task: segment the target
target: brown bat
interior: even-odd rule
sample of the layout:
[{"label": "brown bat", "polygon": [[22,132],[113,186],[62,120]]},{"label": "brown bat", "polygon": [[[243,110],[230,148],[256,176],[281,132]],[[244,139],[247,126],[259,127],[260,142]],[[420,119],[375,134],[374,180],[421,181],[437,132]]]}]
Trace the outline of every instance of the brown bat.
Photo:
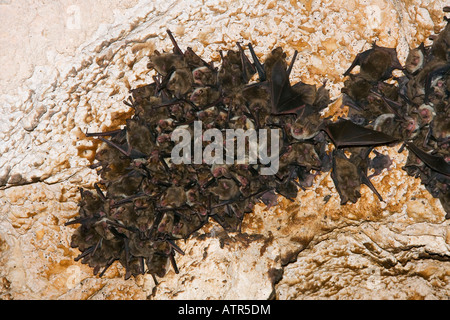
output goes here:
[{"label": "brown bat", "polygon": [[392,75],[392,71],[396,69],[403,70],[403,68],[398,59],[396,49],[377,46],[375,41],[370,49],[358,54],[350,66],[344,74],[344,76],[348,76],[355,66],[360,65],[360,75],[368,81],[375,82],[389,79]]},{"label": "brown bat", "polygon": [[425,63],[426,57],[426,51],[423,41],[419,46],[419,47],[412,49],[410,49],[409,53],[405,62],[405,71],[412,75],[414,75],[418,73],[423,67]]},{"label": "brown bat", "polygon": [[414,144],[409,142],[404,142],[409,151],[413,152],[413,153],[429,167],[433,170],[448,176],[450,176],[450,165],[442,156],[434,155],[428,153],[422,150]]}]

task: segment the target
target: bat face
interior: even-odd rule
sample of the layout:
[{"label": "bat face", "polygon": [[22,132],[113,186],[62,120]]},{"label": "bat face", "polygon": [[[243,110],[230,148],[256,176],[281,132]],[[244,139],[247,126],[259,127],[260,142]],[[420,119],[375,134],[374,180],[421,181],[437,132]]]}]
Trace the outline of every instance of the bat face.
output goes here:
[{"label": "bat face", "polygon": [[384,155],[375,150],[373,152],[375,153],[375,157],[371,159],[369,165],[369,169],[374,169],[374,173],[368,178],[378,175],[385,169],[389,169],[393,163],[391,159],[388,155]]},{"label": "bat face", "polygon": [[234,198],[238,196],[239,194],[239,190],[237,185],[235,181],[231,179],[227,179],[223,178],[224,179],[219,179],[217,183],[217,186],[211,188],[211,192],[215,195],[219,197],[219,200],[229,200]]},{"label": "bat face", "polygon": [[169,188],[168,188],[164,194],[161,201],[161,205],[165,207],[176,208],[176,207],[180,207],[187,201],[186,194],[183,188],[181,187],[177,187],[173,186]]},{"label": "bat face", "polygon": [[440,117],[434,117],[431,123],[430,124],[433,137],[439,142],[442,142],[443,144],[447,143],[447,146],[450,138],[450,111],[446,111],[448,112],[444,114]]},{"label": "bat face", "polygon": [[436,115],[436,113],[434,109],[431,105],[427,104],[422,104],[418,109],[418,113],[420,117],[422,126],[423,125],[427,125],[431,123]]},{"label": "bat face", "polygon": [[323,122],[319,113],[313,113],[306,117],[298,117],[292,124],[288,126],[290,131],[291,136],[295,139],[300,140],[307,140],[315,137],[319,133],[320,129],[320,124]]}]

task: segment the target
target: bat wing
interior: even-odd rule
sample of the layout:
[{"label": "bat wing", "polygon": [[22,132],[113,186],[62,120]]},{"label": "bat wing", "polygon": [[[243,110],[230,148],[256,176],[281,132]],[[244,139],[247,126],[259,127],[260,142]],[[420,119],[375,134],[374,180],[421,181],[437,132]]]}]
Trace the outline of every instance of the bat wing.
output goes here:
[{"label": "bat wing", "polygon": [[377,46],[374,42],[374,48],[377,48],[386,52],[390,56],[391,60],[391,68],[396,69],[403,69],[403,67],[398,59],[396,48],[389,48]]},{"label": "bat wing", "polygon": [[438,156],[426,153],[426,152],[422,150],[412,143],[406,142],[407,149],[411,151],[421,160],[429,167],[433,170],[448,176],[450,176],[450,164],[445,161],[443,157]]},{"label": "bat wing", "polygon": [[275,63],[273,67],[272,72],[270,83],[271,89],[272,111],[275,114],[289,114],[293,113],[298,115],[304,107],[305,105],[302,98],[302,94],[295,91],[291,86],[289,80],[289,76],[280,59]]},{"label": "bat wing", "polygon": [[243,49],[240,45],[241,44],[237,43],[240,53],[241,62],[242,68],[242,75],[244,83],[247,83],[256,72],[257,71],[255,67],[250,61],[246,55]]},{"label": "bat wing", "polygon": [[370,180],[365,172],[362,171],[364,170],[360,170],[359,174],[360,174],[361,183],[362,183],[369,187],[370,190],[377,196],[380,201],[383,201],[383,199]]},{"label": "bat wing", "polygon": [[373,130],[360,125],[358,125],[349,120],[342,119],[335,123],[329,123],[323,128],[338,149],[339,147],[364,146],[373,146],[391,143],[397,141],[398,139],[379,131]]},{"label": "bat wing", "polygon": [[263,66],[259,60],[255,52],[251,43],[249,43],[248,46],[250,52],[254,63],[255,68],[258,73],[259,77],[259,79],[261,82],[266,80],[266,74]]}]

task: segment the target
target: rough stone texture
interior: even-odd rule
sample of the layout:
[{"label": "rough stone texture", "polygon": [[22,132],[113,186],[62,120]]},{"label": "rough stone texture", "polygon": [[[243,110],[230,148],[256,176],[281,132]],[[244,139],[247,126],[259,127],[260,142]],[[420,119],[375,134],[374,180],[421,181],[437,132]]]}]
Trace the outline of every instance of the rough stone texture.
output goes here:
[{"label": "rough stone texture", "polygon": [[78,187],[91,188],[97,177],[95,171],[87,168],[93,159],[98,142],[84,137],[84,131],[102,131],[119,127],[133,112],[121,102],[127,98],[129,89],[152,80],[146,68],[147,55],[155,49],[172,49],[164,30],[170,27],[183,49],[190,45],[200,56],[219,61],[218,50],[235,48],[235,41],[252,42],[258,55],[262,56],[276,46],[282,46],[291,56],[296,48],[299,54],[291,79],[319,85],[325,78],[335,101],[328,110],[332,115],[340,105],[339,94],[343,73],[357,53],[368,48],[375,39],[379,45],[397,48],[400,61],[404,62],[410,44],[413,48],[443,27],[443,0],[389,1],[338,0],[308,1],[250,1],[245,4],[227,1],[97,1],[95,5],[88,1],[20,1],[2,0],[0,4],[1,35],[0,126],[0,299],[7,299],[320,299],[448,299],[450,292],[450,226],[439,203],[414,179],[401,170],[408,151],[398,154],[396,148],[379,148],[390,153],[395,165],[372,180],[386,202],[381,202],[365,187],[357,204],[341,206],[329,173],[317,176],[314,188],[298,194],[296,203],[280,198],[279,205],[270,209],[260,205],[244,221],[241,234],[226,234],[214,223],[199,232],[198,237],[178,243],[187,255],[177,257],[180,274],[169,271],[156,287],[151,275],[123,281],[124,270],[115,264],[101,279],[92,275],[91,269],[72,259],[79,253],[69,245],[74,226],[67,227],[63,224],[77,214]]}]

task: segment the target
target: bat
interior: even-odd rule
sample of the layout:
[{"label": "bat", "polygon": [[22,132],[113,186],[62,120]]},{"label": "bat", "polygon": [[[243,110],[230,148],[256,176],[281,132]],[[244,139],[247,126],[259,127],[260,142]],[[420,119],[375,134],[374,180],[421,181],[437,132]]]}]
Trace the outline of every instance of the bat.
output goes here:
[{"label": "bat", "polygon": [[360,185],[363,184],[367,185],[382,202],[383,200],[381,196],[370,181],[370,180],[367,176],[368,160],[368,156],[372,148],[368,147],[352,152],[352,156],[349,158],[346,157],[342,149],[335,149],[333,152],[333,163],[331,175],[332,179],[341,199],[341,206],[349,202],[356,203],[361,196],[360,189]]},{"label": "bat", "polygon": [[211,191],[214,195],[218,196],[219,200],[228,200],[236,198],[239,194],[239,190],[238,186],[234,180],[232,179],[231,179],[222,178],[217,180],[217,186],[211,187]]},{"label": "bat", "polygon": [[367,177],[370,179],[370,178],[380,174],[384,169],[388,169],[388,171],[390,167],[393,163],[391,159],[388,155],[384,155],[379,152],[375,150],[371,150],[376,154],[374,158],[370,160],[369,165],[369,169],[374,169],[374,173]]},{"label": "bat", "polygon": [[[442,87],[445,85],[445,78],[450,72],[450,63],[445,65],[437,68],[428,73],[426,77],[424,89],[425,90],[424,103],[428,103],[431,94],[438,95],[438,101],[439,101],[446,96],[445,90],[446,92],[447,88]],[[432,91],[433,88],[433,93]]]},{"label": "bat", "polygon": [[191,94],[189,98],[190,101],[196,105],[194,106],[201,107],[202,109],[206,109],[210,107],[215,105],[221,101],[220,92],[214,88],[212,87],[197,87]]},{"label": "bat", "polygon": [[448,52],[450,41],[450,27],[449,20],[446,18],[447,23],[443,30],[433,39],[433,44],[431,47],[431,53],[436,59],[437,60],[441,60],[446,61],[448,58]]},{"label": "bat", "polygon": [[[263,66],[264,70],[265,76],[268,80],[272,78],[273,68],[276,63],[281,63],[283,66],[285,70],[287,66],[287,63],[285,59],[286,58],[286,54],[281,47],[277,47],[271,51],[269,55],[265,58]],[[288,70],[289,70],[288,75],[292,67],[291,67],[294,61],[295,60],[291,60],[291,65]],[[293,56],[296,57],[296,54]]]},{"label": "bat", "polygon": [[398,60],[397,53],[395,48],[388,48],[379,46],[374,42],[371,49],[370,49],[358,54],[350,66],[343,75],[348,76],[353,69],[358,65],[360,66],[360,73],[361,77],[370,82],[375,82],[389,79],[392,75],[392,71],[396,69],[403,70],[403,67]]},{"label": "bat", "polygon": [[349,120],[341,119],[338,122],[325,124],[322,130],[326,132],[337,148],[343,147],[362,146],[374,146],[393,143],[398,141],[398,139],[384,133],[358,125]]},{"label": "bat", "polygon": [[344,86],[340,91],[349,97],[350,97],[354,104],[356,104],[356,109],[360,109],[359,103],[363,102],[369,95],[371,87],[372,89],[372,84],[362,76],[358,74],[349,74],[349,79],[344,81]]},{"label": "bat", "polygon": [[200,86],[215,86],[217,81],[217,73],[210,68],[206,66],[202,66],[195,68],[192,72],[192,74],[194,83]]},{"label": "bat", "polygon": [[171,73],[166,85],[165,87],[173,93],[176,98],[181,98],[192,89],[193,79],[192,72],[187,67],[183,69],[178,69]]},{"label": "bat", "polygon": [[220,89],[224,92],[229,92],[232,88],[240,86],[244,84],[244,78],[242,75],[242,70],[241,53],[231,50],[224,56],[222,51],[220,51],[221,58],[222,60],[222,64],[218,71],[217,81]]},{"label": "bat", "polygon": [[405,142],[407,149],[412,152],[429,167],[433,170],[437,172],[441,173],[447,176],[450,176],[450,163],[444,160],[443,156],[429,154],[418,147],[414,144],[410,142]]},{"label": "bat", "polygon": [[450,141],[450,109],[447,105],[447,111],[440,111],[440,117],[434,116],[430,124],[430,128],[431,134],[438,144],[443,146],[447,143],[447,147]]},{"label": "bat", "polygon": [[148,69],[154,69],[163,76],[167,76],[171,72],[178,69],[184,69],[188,67],[182,55],[173,53],[160,53],[156,51],[149,57],[149,61],[147,65]]},{"label": "bat", "polygon": [[166,190],[163,195],[160,203],[162,207],[176,208],[180,207],[184,204],[186,203],[187,199],[186,193],[183,187],[172,186]]},{"label": "bat", "polygon": [[297,115],[301,113],[305,105],[302,94],[294,90],[290,84],[289,79],[289,75],[282,61],[278,59],[273,65],[270,79],[271,101],[272,113],[276,115],[295,114]]},{"label": "bat", "polygon": [[242,80],[245,84],[249,82],[249,81],[256,72],[256,68],[254,66],[250,61],[246,55],[244,51],[239,42],[238,41],[237,45],[239,49],[241,62],[242,76]]},{"label": "bat", "polygon": [[[149,57],[148,67],[156,71],[152,82],[130,90],[130,97],[123,102],[135,112],[122,129],[86,134],[103,142],[95,153],[96,164],[101,180],[90,190],[81,190],[79,216],[67,222],[68,227],[79,224],[72,237],[71,246],[81,252],[75,259],[93,268],[94,274],[102,276],[116,260],[123,266],[125,279],[149,272],[156,279],[165,275],[170,264],[177,274],[176,254],[185,254],[176,244],[179,239],[188,239],[213,219],[227,231],[240,231],[244,217],[261,201],[269,207],[275,205],[280,195],[292,201],[296,199],[299,191],[313,186],[316,176],[329,170],[342,204],[355,203],[361,196],[361,185],[366,185],[380,201],[384,200],[369,179],[392,167],[392,159],[376,151],[374,147],[402,142],[409,152],[408,159],[403,169],[412,176],[419,177],[432,196],[439,199],[449,219],[450,170],[449,165],[449,69],[448,60],[449,30],[448,25],[429,48],[423,45],[411,50],[404,68],[398,62],[395,49],[381,47],[373,44],[372,48],[359,54],[345,73],[346,79],[342,90],[344,103],[350,107],[348,118],[334,121],[320,114],[331,102],[325,80],[320,87],[300,82],[291,85],[289,78],[297,56],[296,50],[289,63],[281,46],[273,49],[261,64],[250,43],[247,47],[252,57],[248,58],[241,44],[237,42],[237,49],[219,53],[222,59],[220,68],[206,62],[191,49],[181,50],[170,30],[166,31],[173,45],[173,51],[159,53],[156,49]],[[278,171],[275,175],[261,175],[264,164],[174,164],[169,157],[174,145],[170,138],[175,129],[184,128],[190,132],[193,145],[199,141],[192,137],[193,121],[203,121],[203,129],[216,128],[224,132],[232,128],[279,129],[282,133]],[[393,69],[403,70],[406,76],[392,77]],[[355,66],[361,67],[358,74],[351,73]]]},{"label": "bat", "polygon": [[423,41],[417,48],[411,49],[410,50],[406,59],[405,64],[405,71],[409,73],[410,75],[414,75],[418,73],[423,67],[425,63],[426,53],[427,55],[426,51]]}]

